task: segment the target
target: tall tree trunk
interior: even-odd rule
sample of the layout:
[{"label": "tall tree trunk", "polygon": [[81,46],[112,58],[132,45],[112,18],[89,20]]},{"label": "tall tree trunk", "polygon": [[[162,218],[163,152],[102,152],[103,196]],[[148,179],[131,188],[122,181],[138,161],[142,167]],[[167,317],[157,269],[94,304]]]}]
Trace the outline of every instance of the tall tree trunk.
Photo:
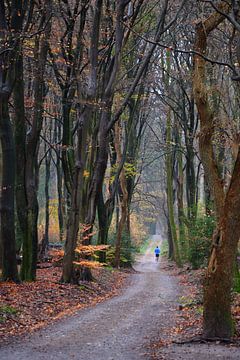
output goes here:
[{"label": "tall tree trunk", "polygon": [[168,242],[168,258],[171,260],[175,259],[174,258],[174,247],[173,243],[171,227],[169,219],[169,216],[167,216],[167,226]]},{"label": "tall tree trunk", "polygon": [[16,163],[16,206],[18,226],[16,228],[16,236],[18,244],[18,249],[20,249],[27,235],[27,209],[27,202],[25,186],[25,175],[26,153],[26,130],[25,117],[24,94],[23,67],[23,59],[21,51],[16,63],[16,80],[13,94],[14,102],[14,129],[15,141]]},{"label": "tall tree trunk", "polygon": [[[116,233],[115,255],[115,266],[120,269],[121,249],[122,237],[125,226],[126,228],[126,224],[128,209],[128,195],[126,179],[124,167],[123,167],[120,174],[119,180],[119,184],[121,189],[121,193],[119,197],[119,201],[121,212],[120,220],[118,226],[117,235]],[[122,138],[121,133],[120,124],[116,122],[115,127],[115,146],[117,157],[117,164],[120,164],[122,160],[121,139]]]},{"label": "tall tree trunk", "polygon": [[185,229],[184,219],[185,217],[184,211],[183,196],[183,180],[184,182],[183,173],[183,162],[182,155],[181,132],[179,126],[178,127],[176,123],[177,134],[176,135],[176,141],[178,145],[177,154],[178,178],[177,176],[177,195],[178,213],[179,235],[179,244],[181,251],[181,256],[185,258],[186,260],[188,257],[188,247]]},{"label": "tall tree trunk", "polygon": [[57,173],[57,184],[58,204],[58,212],[59,232],[59,241],[62,242],[64,237],[65,229],[65,216],[66,218],[65,210],[63,188],[63,180],[61,164],[60,158],[58,157],[56,165]]},{"label": "tall tree trunk", "polygon": [[72,127],[71,115],[70,111],[72,107],[72,99],[69,99],[68,95],[68,91],[66,88],[63,92],[62,101],[62,111],[63,123],[62,146],[62,167],[64,175],[64,179],[66,188],[69,194],[71,194],[72,184],[73,186],[73,180],[72,175],[74,171],[74,152],[73,148]]},{"label": "tall tree trunk", "polygon": [[[108,231],[107,220],[106,208],[104,202],[104,201],[102,190],[102,188],[98,198],[98,203],[97,207],[98,211],[98,221],[99,225],[98,236],[98,244],[107,244]],[[99,261],[101,262],[105,262],[106,260],[105,251],[100,251],[99,254]]]},{"label": "tall tree trunk", "polygon": [[[4,280],[10,280],[17,281],[18,277],[16,259],[15,230],[15,208],[14,204],[15,186],[15,160],[14,137],[12,126],[9,114],[8,102],[13,90],[16,77],[16,64],[20,50],[20,34],[22,29],[23,15],[22,2],[12,2],[7,6],[3,0],[0,4],[0,136],[2,151],[2,190],[0,219],[1,227],[2,261],[3,263],[2,275]],[[10,48],[7,57],[4,53],[4,50]],[[14,51],[10,49],[13,47]]]},{"label": "tall tree trunk", "polygon": [[86,115],[82,117],[81,126],[79,122],[79,125],[77,137],[77,145],[75,151],[75,167],[73,177],[73,183],[71,193],[71,207],[69,211],[68,221],[67,226],[67,232],[66,236],[65,249],[63,261],[63,266],[62,281],[67,283],[76,281],[74,270],[73,263],[75,256],[74,252],[76,247],[80,221],[80,206],[82,202],[82,196],[83,194],[82,189],[84,174],[84,167],[86,160],[86,150],[89,121],[88,115],[89,113],[88,110]]},{"label": "tall tree trunk", "polygon": [[206,180],[206,176],[204,176],[204,193],[205,209],[206,215],[211,215],[213,208],[212,200],[210,190],[208,184]]},{"label": "tall tree trunk", "polygon": [[196,187],[195,164],[194,138],[195,118],[195,113],[194,106],[195,106],[193,97],[191,97],[190,102],[189,125],[187,125],[187,120],[185,116],[184,125],[184,130],[186,149],[186,194],[188,210],[188,219],[190,223],[194,223],[197,215],[196,192]]},{"label": "tall tree trunk", "polygon": [[[74,268],[75,251],[77,243],[81,215],[81,211],[80,207],[82,203],[83,195],[84,172],[85,168],[87,152],[87,139],[89,128],[91,110],[87,109],[82,115],[82,118],[78,125],[77,140],[77,145],[75,149],[75,168],[73,176],[73,181],[71,195],[71,207],[69,211],[64,255],[63,260],[63,266],[62,281],[67,283],[72,282],[74,283],[78,281]],[[84,268],[80,277],[84,280],[89,281],[93,279],[89,268]],[[88,239],[82,241],[84,245],[88,245]],[[86,233],[90,232],[89,228]]]},{"label": "tall tree trunk", "polygon": [[[114,145],[114,136],[112,136],[109,147],[111,170],[110,168],[109,180],[107,185],[102,187],[99,194],[97,207],[98,209],[99,233],[98,236],[98,244],[107,244],[109,228],[110,228],[115,207],[115,201],[117,192],[119,175],[119,171],[116,171],[116,153]],[[100,251],[100,261],[105,262],[106,260],[106,251]],[[108,188],[105,190],[107,199],[104,202],[103,190],[106,186]],[[114,181],[110,181],[113,179],[114,177]]]},{"label": "tall tree trunk", "polygon": [[169,109],[168,113],[167,118],[166,140],[168,149],[168,154],[166,155],[166,159],[167,181],[167,196],[168,214],[170,227],[171,231],[171,235],[173,246],[173,258],[179,266],[181,265],[181,261],[179,251],[178,241],[175,221],[174,218],[174,212],[173,189],[173,164],[172,160],[173,158],[171,142],[171,114]]},{"label": "tall tree trunk", "polygon": [[98,137],[99,141],[98,146],[98,153],[94,168],[94,172],[91,183],[88,200],[88,211],[86,223],[93,224],[96,214],[96,210],[98,199],[98,195],[103,183],[105,173],[107,165],[108,155],[109,131],[110,130],[109,125],[111,122],[111,113],[116,82],[121,63],[122,51],[124,36],[124,30],[123,23],[124,11],[129,1],[119,0],[117,3],[116,11],[115,46],[115,53],[108,66],[104,80],[104,88],[101,101],[105,105],[101,113],[99,127]]},{"label": "tall tree trunk", "polygon": [[3,280],[9,280],[18,281],[18,275],[16,259],[15,232],[14,190],[15,188],[15,162],[14,139],[13,131],[9,115],[8,102],[8,98],[4,98],[0,96],[0,137],[2,149],[2,182],[1,187],[2,191],[1,198],[1,209],[0,214],[2,251],[3,253],[3,265],[2,274]]},{"label": "tall tree trunk", "polygon": [[[2,273],[3,263],[3,249],[2,236],[0,236],[0,267]],[[0,184],[2,184],[2,150],[1,141],[0,144]],[[1,215],[0,217],[0,229],[1,227]],[[1,202],[1,196],[0,198],[0,204]]]},{"label": "tall tree trunk", "polygon": [[49,244],[49,232],[50,212],[50,206],[49,208],[50,203],[49,186],[51,171],[51,150],[50,148],[47,154],[46,153],[45,164],[45,222],[44,241],[44,252],[46,252],[48,248]]},{"label": "tall tree trunk", "polygon": [[[194,75],[193,79],[194,89],[194,94],[200,118],[200,122],[201,128],[199,138],[199,146],[201,158],[208,184],[209,184],[215,207],[218,223],[212,239],[212,248],[205,279],[204,292],[204,313],[203,334],[205,338],[222,338],[229,339],[233,333],[233,325],[231,315],[231,290],[233,274],[233,270],[239,237],[240,225],[240,196],[239,192],[240,182],[240,154],[239,149],[228,191],[225,196],[222,181],[220,177],[214,154],[212,138],[214,129],[213,122],[214,116],[208,101],[208,92],[205,82],[205,60],[195,54],[194,65]],[[221,1],[218,5],[220,12],[214,12],[205,20],[198,23],[196,29],[196,36],[195,49],[199,52],[204,54],[206,52],[208,35],[225,19],[221,12],[228,12],[230,7],[228,3]]]},{"label": "tall tree trunk", "polygon": [[[57,152],[56,166],[57,174],[57,184],[58,204],[58,213],[59,233],[59,239],[62,243],[64,235],[64,234],[66,227],[66,223],[65,225],[66,219],[65,200],[64,196],[63,187],[63,181],[62,166],[60,156],[60,152],[58,149]],[[61,128],[59,124],[56,124],[55,129],[56,135],[56,144],[61,138]]]},{"label": "tall tree trunk", "polygon": [[81,189],[80,190],[82,176],[80,175],[83,170],[79,162],[76,162],[74,173],[72,190],[71,195],[71,209],[69,215],[67,227],[67,232],[66,236],[65,249],[63,261],[63,268],[62,281],[67,283],[76,281],[74,274],[73,262],[74,260],[74,252],[76,247],[77,241],[78,230],[79,230],[80,213]]},{"label": "tall tree trunk", "polygon": [[[27,235],[24,239],[23,248],[23,260],[21,270],[21,276],[23,280],[31,281],[36,279],[37,254],[38,248],[38,201],[37,197],[38,183],[38,155],[39,141],[43,120],[43,105],[46,93],[44,79],[45,68],[49,46],[48,41],[51,29],[51,22],[49,21],[46,26],[45,32],[42,34],[36,37],[35,42],[34,55],[36,64],[34,76],[35,75],[33,87],[34,95],[34,110],[31,129],[28,134],[27,139],[27,152],[25,177],[26,181],[27,209]],[[43,9],[43,18],[47,19],[52,14],[51,1],[48,0]]]},{"label": "tall tree trunk", "polygon": [[240,200],[239,189],[240,183],[239,179],[240,165],[240,152],[239,152],[233,173],[230,187],[226,196],[225,204],[216,229],[213,236],[212,249],[205,279],[204,294],[204,337],[209,338],[221,338],[228,339],[233,335],[234,329],[231,313],[231,290],[233,283],[233,273],[236,256],[240,230]]},{"label": "tall tree trunk", "polygon": [[[76,247],[79,224],[81,218],[83,197],[84,171],[86,167],[87,153],[87,141],[90,123],[91,123],[94,112],[94,102],[96,97],[97,87],[97,76],[98,54],[99,35],[102,4],[102,0],[97,0],[95,6],[95,12],[91,32],[90,61],[89,87],[85,99],[86,103],[78,121],[77,144],[75,151],[75,160],[72,184],[69,184],[71,195],[71,208],[68,217],[65,251],[63,261],[63,266],[62,281],[67,282],[76,281],[73,266],[73,262],[75,255],[74,251]],[[63,163],[63,167],[65,174],[65,183],[67,179],[68,181],[66,169],[67,163]],[[63,135],[67,139],[64,141],[68,141],[67,137],[69,137],[69,130],[65,129]],[[91,280],[91,273],[86,270],[85,273],[89,280]],[[78,91],[79,99],[81,96],[80,85]],[[87,220],[83,225],[90,224]],[[85,16],[83,22],[85,22]]]},{"label": "tall tree trunk", "polygon": [[[56,180],[57,186],[58,206],[58,213],[59,233],[59,241],[61,242],[63,241],[65,226],[65,215],[66,217],[65,210],[64,202],[63,185],[63,178],[61,160],[60,155],[60,151],[58,148],[56,151]],[[56,144],[61,141],[61,127],[59,123],[55,121],[54,132],[54,141]]]}]

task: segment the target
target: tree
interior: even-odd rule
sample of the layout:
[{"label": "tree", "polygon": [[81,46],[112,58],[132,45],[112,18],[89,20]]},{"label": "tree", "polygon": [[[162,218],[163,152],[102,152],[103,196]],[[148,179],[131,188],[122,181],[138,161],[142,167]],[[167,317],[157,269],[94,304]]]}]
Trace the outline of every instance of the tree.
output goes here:
[{"label": "tree", "polygon": [[52,8],[51,1],[46,1],[41,9],[40,27],[40,33],[35,36],[34,43],[34,61],[35,61],[33,73],[34,73],[33,88],[33,110],[30,129],[24,136],[22,141],[26,140],[26,162],[23,164],[25,172],[25,187],[21,190],[25,192],[26,200],[22,206],[26,206],[25,210],[26,224],[23,240],[23,259],[21,269],[21,279],[29,281],[35,280],[36,276],[38,241],[38,201],[37,197],[38,183],[38,173],[39,169],[38,164],[38,152],[43,120],[44,106],[44,102],[46,94],[46,90],[44,78],[49,45],[49,39],[51,31],[51,26]]},{"label": "tree", "polygon": [[[240,225],[239,213],[240,213],[239,173],[240,169],[240,153],[239,149],[234,165],[229,186],[225,194],[216,162],[213,145],[213,123],[214,115],[208,100],[207,91],[205,83],[206,75],[206,62],[204,58],[195,54],[194,65],[194,95],[200,118],[200,126],[199,145],[201,158],[211,193],[213,197],[217,216],[217,226],[213,235],[211,255],[209,261],[205,279],[204,292],[204,338],[222,338],[229,339],[233,333],[233,325],[231,315],[231,292],[233,272],[233,267],[235,259],[239,237]],[[218,11],[211,13],[210,16],[203,21],[199,21],[196,27],[196,39],[195,48],[198,53],[205,54],[207,47],[207,39],[210,34],[225,18],[224,13],[228,13],[230,7],[227,2],[220,2],[217,6]]]},{"label": "tree", "polygon": [[[84,172],[86,167],[88,138],[88,134],[93,114],[95,97],[96,97],[97,85],[97,72],[98,54],[99,34],[102,6],[102,0],[98,0],[96,4],[94,18],[91,29],[90,60],[90,65],[89,86],[88,91],[85,97],[86,104],[81,114],[77,127],[77,145],[75,148],[75,161],[73,181],[71,189],[71,207],[68,220],[66,242],[63,263],[63,269],[62,280],[65,282],[75,281],[74,277],[75,277],[73,266],[73,262],[75,254],[75,250],[77,243],[77,239],[81,217],[81,206],[83,203],[83,194]],[[84,18],[87,14],[83,14]]]},{"label": "tree", "polygon": [[[0,135],[2,151],[2,182],[1,187],[2,191],[1,196],[1,236],[3,263],[3,279],[17,281],[18,277],[16,259],[15,234],[15,208],[14,204],[15,174],[15,160],[14,135],[9,112],[9,100],[13,90],[16,77],[18,61],[21,45],[20,35],[22,30],[23,21],[26,9],[23,6],[22,2],[11,1],[8,7],[3,0],[0,5]],[[28,2],[24,5],[28,6]]]}]

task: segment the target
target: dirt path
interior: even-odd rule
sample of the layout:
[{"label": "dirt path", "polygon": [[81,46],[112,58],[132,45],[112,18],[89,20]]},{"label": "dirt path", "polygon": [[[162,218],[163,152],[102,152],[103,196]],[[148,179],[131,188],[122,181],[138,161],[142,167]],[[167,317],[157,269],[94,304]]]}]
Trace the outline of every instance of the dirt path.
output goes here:
[{"label": "dirt path", "polygon": [[[160,270],[160,263],[155,263],[151,249],[136,263],[135,268],[138,272],[132,276],[131,283],[120,296],[111,299],[94,307],[80,311],[73,316],[53,324],[42,330],[15,343],[0,348],[0,359],[9,360],[27,360],[31,359],[38,360],[64,360],[68,359],[89,360],[131,360],[150,359],[143,346],[161,333],[161,329],[170,324],[173,318],[172,313],[177,310],[178,287],[175,279]],[[167,359],[194,359],[196,354],[190,352],[193,347],[185,347],[190,357],[185,357],[184,347],[169,348],[165,354]],[[237,357],[218,357],[211,357],[211,359],[240,359],[239,352]],[[154,242],[160,240],[155,238]]]}]

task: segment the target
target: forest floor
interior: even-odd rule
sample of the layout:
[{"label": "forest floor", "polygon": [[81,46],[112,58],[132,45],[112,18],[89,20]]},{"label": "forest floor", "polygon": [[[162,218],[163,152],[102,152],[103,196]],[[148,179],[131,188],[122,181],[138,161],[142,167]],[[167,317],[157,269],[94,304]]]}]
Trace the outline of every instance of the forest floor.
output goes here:
[{"label": "forest floor", "polygon": [[61,251],[55,250],[50,250],[50,261],[38,264],[37,275],[37,280],[34,282],[25,282],[20,284],[16,284],[11,282],[0,282],[0,344],[11,342],[22,335],[31,333],[55,321],[64,317],[69,316],[78,310],[86,307],[93,306],[101,302],[119,294],[124,284],[126,284],[129,276],[133,271],[129,270],[121,271],[115,270],[111,267],[97,268],[92,269],[92,273],[94,278],[94,282],[81,281],[79,285],[63,284],[60,282],[62,267],[60,266]]},{"label": "forest floor", "polygon": [[[202,311],[201,298],[198,284],[202,278],[202,271],[177,270],[175,266],[162,257],[158,264],[154,262],[152,252],[150,248],[145,255],[139,258],[135,265],[135,270],[130,273],[119,272],[108,270],[96,270],[95,276],[97,280],[91,284],[84,283],[77,287],[59,284],[59,272],[57,268],[40,270],[42,277],[34,284],[22,284],[17,286],[12,284],[0,284],[0,306],[17,309],[17,312],[11,311],[4,313],[5,318],[0,324],[1,335],[4,340],[0,349],[0,358],[8,360],[53,359],[105,360],[176,359],[234,359],[240,359],[240,349],[237,345],[239,336],[236,336],[235,343],[224,345],[218,342],[204,344],[191,342],[180,343],[193,338],[201,333],[201,315]],[[240,298],[237,297],[233,308],[236,315],[240,307]],[[47,281],[44,271],[50,275]],[[31,332],[42,326],[40,330]],[[11,334],[18,335],[13,338]]]}]

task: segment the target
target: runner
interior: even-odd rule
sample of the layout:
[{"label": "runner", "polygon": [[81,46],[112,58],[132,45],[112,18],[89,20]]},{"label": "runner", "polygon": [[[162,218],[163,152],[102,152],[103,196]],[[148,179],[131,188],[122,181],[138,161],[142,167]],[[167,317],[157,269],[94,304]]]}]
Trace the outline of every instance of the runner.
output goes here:
[{"label": "runner", "polygon": [[157,245],[154,251],[155,255],[156,262],[157,261],[158,263],[160,252],[161,252],[159,247]]}]

